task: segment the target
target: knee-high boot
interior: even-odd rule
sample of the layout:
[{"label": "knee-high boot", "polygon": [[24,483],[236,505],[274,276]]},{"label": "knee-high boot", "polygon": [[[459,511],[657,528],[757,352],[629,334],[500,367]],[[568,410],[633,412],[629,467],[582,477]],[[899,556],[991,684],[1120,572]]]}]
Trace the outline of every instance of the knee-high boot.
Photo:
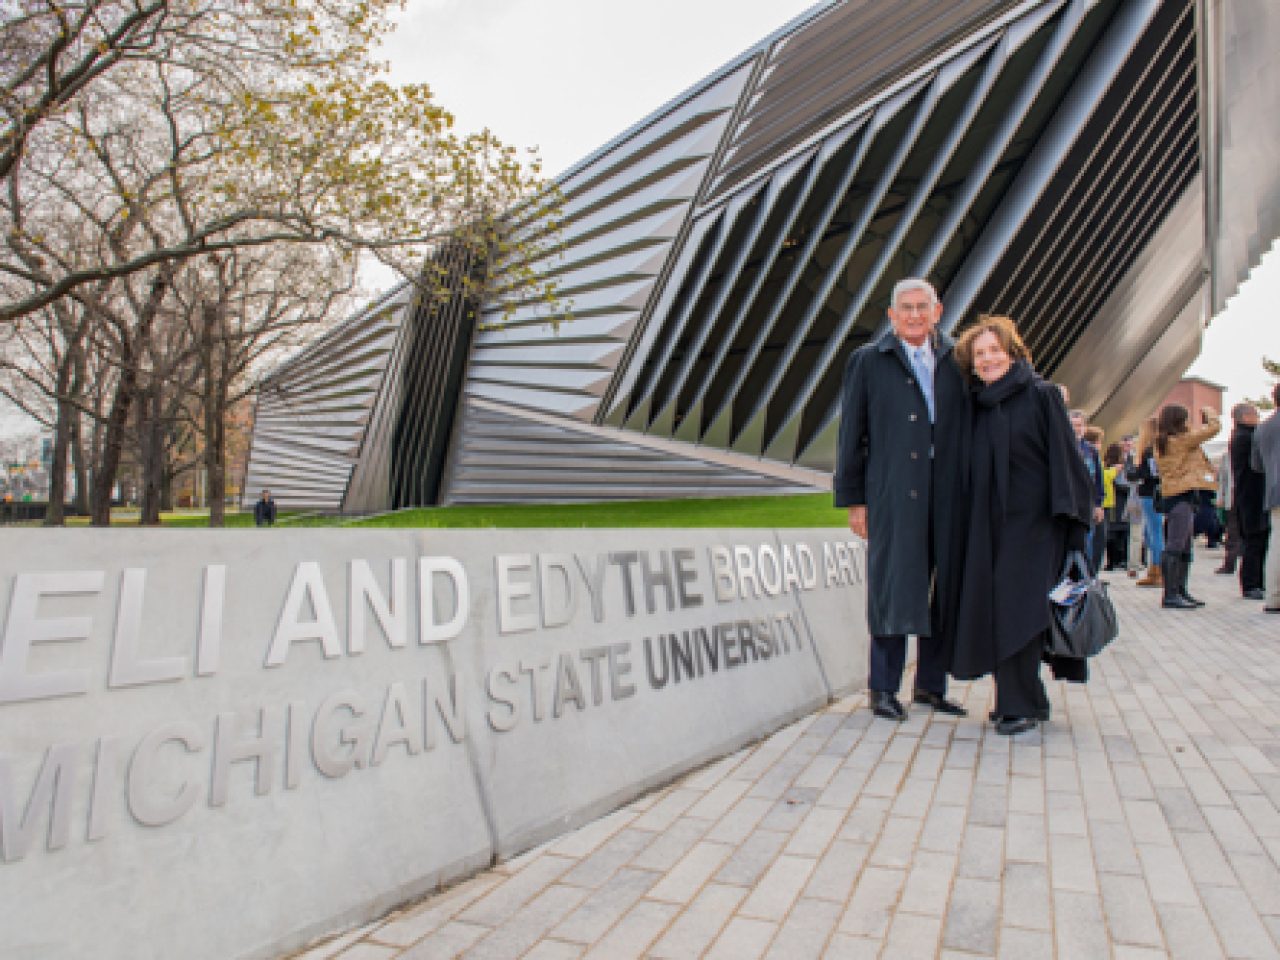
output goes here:
[{"label": "knee-high boot", "polygon": [[1182,560],[1180,578],[1180,592],[1183,598],[1189,601],[1197,607],[1205,606],[1205,603],[1190,595],[1187,589],[1188,578],[1193,556],[1189,550],[1181,554]]},{"label": "knee-high boot", "polygon": [[1161,562],[1163,577],[1163,592],[1162,607],[1168,609],[1190,610],[1197,609],[1197,605],[1183,595],[1187,573],[1186,554],[1166,549],[1162,555]]}]

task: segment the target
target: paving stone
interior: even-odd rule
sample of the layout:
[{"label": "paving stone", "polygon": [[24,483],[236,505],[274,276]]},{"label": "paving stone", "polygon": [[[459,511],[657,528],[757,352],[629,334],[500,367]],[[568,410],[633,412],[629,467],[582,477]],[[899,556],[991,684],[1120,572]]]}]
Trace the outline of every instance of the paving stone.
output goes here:
[{"label": "paving stone", "polygon": [[836,933],[831,939],[823,956],[825,960],[876,960],[879,956],[884,943],[881,939],[858,937]]},{"label": "paving stone", "polygon": [[1085,837],[1063,836],[1050,836],[1050,847],[1051,883],[1055,890],[1068,890],[1096,894],[1098,887],[1096,864],[1090,840]]},{"label": "paving stone", "polygon": [[1096,960],[1109,954],[1110,950],[1101,902],[1097,895],[1059,889],[1054,891],[1054,931],[1058,957],[1062,960]]},{"label": "paving stone", "polygon": [[621,869],[597,890],[592,893],[551,932],[554,937],[583,944],[590,944],[600,939],[657,881],[661,875],[653,872],[630,869]]},{"label": "paving stone", "polygon": [[519,872],[499,884],[467,908],[459,917],[464,922],[496,927],[558,879],[575,862],[567,858],[545,855],[532,862]]},{"label": "paving stone", "polygon": [[586,897],[587,893],[581,889],[558,884],[549,887],[505,921],[491,934],[476,944],[466,955],[469,960],[515,960],[527,952],[552,927],[558,923]]},{"label": "paving stone", "polygon": [[795,905],[786,921],[779,930],[766,955],[767,960],[822,960],[827,942],[839,919],[843,908],[840,904],[822,900],[802,898]]},{"label": "paving stone", "polygon": [[724,864],[715,876],[717,882],[745,886],[749,886],[757,882],[781,852],[788,839],[786,834],[762,830],[758,830],[743,843]]},{"label": "paving stone", "polygon": [[739,909],[740,916],[779,922],[784,919],[809,879],[816,865],[815,859],[783,855],[779,857],[755,886],[751,894]]},{"label": "paving stone", "polygon": [[900,912],[894,916],[884,951],[884,956],[909,960],[932,960],[937,953],[942,930],[942,917],[922,916]]},{"label": "paving stone", "polygon": [[649,955],[666,960],[682,960],[700,955],[717,937],[747,893],[743,888],[714,883],[707,886],[653,946]]},{"label": "paving stone", "polygon": [[389,945],[403,947],[414,943],[445,924],[456,915],[499,883],[501,879],[495,874],[490,873],[480,875],[398,914],[391,922],[378,926],[370,935],[371,939]]},{"label": "paving stone", "polygon": [[1163,940],[1158,919],[1145,882],[1142,878],[1112,874],[1100,876],[1101,894],[1110,932],[1116,942],[1162,948]]},{"label": "paving stone", "polygon": [[1280,948],[1258,915],[1246,894],[1238,888],[1222,887],[1205,887],[1201,892],[1205,908],[1229,957],[1280,957]]},{"label": "paving stone", "polygon": [[1047,862],[1048,848],[1044,817],[1037,814],[1010,813],[1005,832],[1005,860],[1043,863]]},{"label": "paving stone", "polygon": [[808,813],[791,838],[786,847],[786,852],[794,856],[809,857],[819,857],[825,851],[843,825],[845,817],[842,811],[824,807],[813,807]]},{"label": "paving stone", "polygon": [[624,829],[610,838],[590,855],[562,876],[562,882],[586,888],[596,888],[606,883],[620,869],[654,842],[656,835],[650,832],[631,829]]},{"label": "paving stone", "polygon": [[905,871],[869,866],[863,872],[839,924],[839,932],[869,938],[883,938],[887,933],[890,918],[905,880]]},{"label": "paving stone", "polygon": [[898,907],[899,910],[918,914],[941,917],[945,914],[958,861],[956,855],[919,851],[915,857],[907,876]]},{"label": "paving stone", "polygon": [[1238,880],[1218,842],[1212,834],[1185,832],[1180,831],[1175,834],[1183,862],[1188,865],[1194,883],[1199,886],[1209,885],[1226,886],[1236,886]]},{"label": "paving stone", "polygon": [[524,955],[523,960],[575,960],[583,955],[583,948],[577,945],[555,940],[542,940],[534,948]]},{"label": "paving stone", "polygon": [[804,892],[805,897],[833,901],[844,904],[850,896],[870,851],[870,845],[853,841],[837,840],[828,849],[817,865]]},{"label": "paving stone", "polygon": [[396,948],[383,946],[367,942],[360,942],[336,955],[337,960],[391,960],[396,954]]},{"label": "paving stone", "polygon": [[1025,930],[1012,927],[1003,927],[999,935],[1000,945],[998,954],[999,960],[1052,960],[1054,948],[1053,937],[1051,933],[1044,931]]},{"label": "paving stone", "polygon": [[1262,914],[1280,917],[1280,871],[1270,856],[1249,854],[1232,854],[1229,858],[1232,867],[1242,887],[1249,895],[1258,911]]},{"label": "paving stone", "polygon": [[978,825],[971,822],[966,829],[959,859],[959,875],[963,877],[996,880],[1000,878],[1003,866],[1006,838],[1005,832],[1002,828]]},{"label": "paving stone", "polygon": [[739,916],[733,918],[705,956],[709,960],[753,960],[762,956],[777,931],[776,923]]},{"label": "paving stone", "polygon": [[1182,960],[1203,960],[1203,958],[1225,956],[1224,951],[1214,931],[1213,925],[1204,909],[1198,902],[1194,904],[1177,904],[1157,902],[1156,906],[1166,938],[1170,956]]},{"label": "paving stone", "polygon": [[745,840],[773,806],[773,802],[762,798],[743,797],[706,833],[707,840],[737,844]]},{"label": "paving stone", "polygon": [[702,819],[719,820],[740,800],[750,787],[750,782],[736,779],[725,779],[713,787],[695,804],[688,811],[688,816]]},{"label": "paving stone", "polygon": [[674,905],[641,899],[608,934],[584,955],[587,960],[629,960],[645,956],[650,945],[669,924],[680,908]]},{"label": "paving stone", "polygon": [[699,842],[648,891],[648,898],[684,904],[691,900],[712,875],[716,873],[724,862],[733,852],[733,848],[726,844]]},{"label": "paving stone", "polygon": [[890,816],[886,821],[878,841],[872,850],[869,862],[877,866],[896,868],[904,868],[909,865],[915,852],[917,839],[924,824],[919,819]]},{"label": "paving stone", "polygon": [[679,821],[653,839],[645,848],[631,859],[628,865],[641,869],[664,872],[671,869],[703,835],[708,826],[707,822],[690,818],[686,818]]},{"label": "paving stone", "polygon": [[993,956],[996,948],[996,936],[999,926],[1000,884],[994,881],[960,878],[955,882],[943,932],[943,945],[948,948]]},{"label": "paving stone", "polygon": [[1199,898],[1181,855],[1178,849],[1159,845],[1138,845],[1139,858],[1154,901],[1159,904],[1199,905]]},{"label": "paving stone", "polygon": [[945,805],[935,802],[923,825],[919,841],[920,849],[942,852],[957,853],[963,841],[966,819],[965,807]]},{"label": "paving stone", "polygon": [[437,960],[459,956],[475,943],[490,932],[489,928],[459,921],[450,921],[427,937],[398,955],[398,960]]},{"label": "paving stone", "polygon": [[1001,908],[1001,919],[1005,925],[1036,930],[1049,931],[1052,927],[1051,897],[1048,867],[1040,864],[1008,863],[1005,868]]}]

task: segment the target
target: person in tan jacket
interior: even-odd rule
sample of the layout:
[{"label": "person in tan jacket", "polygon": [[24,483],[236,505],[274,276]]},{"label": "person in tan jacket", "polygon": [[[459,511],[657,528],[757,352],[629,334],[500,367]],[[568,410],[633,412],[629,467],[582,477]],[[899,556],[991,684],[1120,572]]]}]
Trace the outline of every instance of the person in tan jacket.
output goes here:
[{"label": "person in tan jacket", "polygon": [[1188,610],[1204,605],[1187,594],[1186,586],[1189,571],[1196,508],[1216,489],[1216,472],[1201,445],[1219,433],[1220,422],[1216,412],[1210,406],[1202,409],[1204,425],[1193,429],[1189,426],[1190,414],[1186,407],[1171,403],[1160,411],[1155,446],[1155,457],[1161,480],[1161,495],[1167,514],[1164,551],[1161,559],[1164,591],[1162,606],[1169,609]]}]

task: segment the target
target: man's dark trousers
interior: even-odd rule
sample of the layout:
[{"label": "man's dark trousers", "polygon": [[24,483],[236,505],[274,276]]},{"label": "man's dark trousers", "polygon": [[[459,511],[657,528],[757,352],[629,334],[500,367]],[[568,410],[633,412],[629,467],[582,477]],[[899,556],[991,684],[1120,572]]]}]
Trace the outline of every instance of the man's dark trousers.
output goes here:
[{"label": "man's dark trousers", "polygon": [[[906,661],[907,639],[905,635],[871,637],[870,652],[870,674],[868,684],[870,691],[898,694]],[[941,695],[945,694],[947,680],[945,667],[939,655],[941,645],[926,636],[918,639],[916,672],[914,685],[917,689]]]},{"label": "man's dark trousers", "polygon": [[1264,568],[1270,532],[1268,526],[1259,530],[1255,530],[1241,536],[1242,547],[1239,577],[1242,592],[1264,589]]}]

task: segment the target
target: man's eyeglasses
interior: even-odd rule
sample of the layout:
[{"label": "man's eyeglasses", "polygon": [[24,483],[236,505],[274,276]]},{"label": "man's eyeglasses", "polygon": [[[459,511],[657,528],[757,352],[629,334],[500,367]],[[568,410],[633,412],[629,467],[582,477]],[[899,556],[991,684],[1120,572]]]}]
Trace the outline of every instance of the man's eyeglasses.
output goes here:
[{"label": "man's eyeglasses", "polygon": [[897,312],[908,314],[928,314],[935,309],[935,304],[900,304],[895,308]]}]

